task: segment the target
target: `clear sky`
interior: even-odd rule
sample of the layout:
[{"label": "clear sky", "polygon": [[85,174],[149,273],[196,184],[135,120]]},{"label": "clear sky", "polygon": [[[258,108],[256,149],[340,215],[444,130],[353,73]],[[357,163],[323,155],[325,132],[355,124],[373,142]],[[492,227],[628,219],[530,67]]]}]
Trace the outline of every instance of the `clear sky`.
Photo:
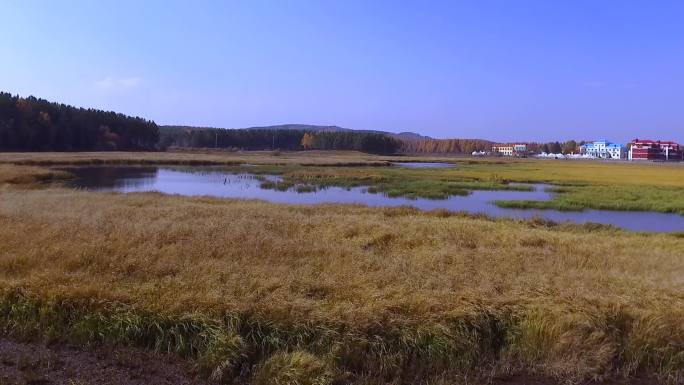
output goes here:
[{"label": "clear sky", "polygon": [[684,141],[684,1],[574,0],[373,1],[369,0],[120,1],[68,1],[4,0],[0,2],[0,90],[83,106],[114,110],[155,120],[159,124],[238,127],[287,123],[338,125],[351,128],[417,132],[436,137],[482,138],[501,141],[516,140],[610,139],[622,142],[638,136]]}]

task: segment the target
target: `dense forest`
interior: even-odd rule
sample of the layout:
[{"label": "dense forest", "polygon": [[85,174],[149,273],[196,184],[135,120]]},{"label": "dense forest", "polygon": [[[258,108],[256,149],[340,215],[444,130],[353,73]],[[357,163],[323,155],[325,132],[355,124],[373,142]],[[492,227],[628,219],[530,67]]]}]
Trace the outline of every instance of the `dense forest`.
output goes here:
[{"label": "dense forest", "polygon": [[75,151],[98,150],[131,150],[154,149],[159,139],[159,130],[154,122],[113,112],[91,109],[78,108],[33,97],[22,98],[8,93],[0,92],[0,151]]},{"label": "dense forest", "polygon": [[177,147],[206,148],[230,148],[244,150],[305,150],[309,149],[322,150],[354,150],[371,153],[389,154],[399,151],[402,145],[401,141],[384,134],[371,132],[357,131],[322,131],[314,132],[292,129],[271,129],[267,128],[235,129],[200,128],[177,126],[162,126],[160,140],[160,148]]},{"label": "dense forest", "polygon": [[201,128],[177,126],[162,126],[160,130],[160,148],[165,149],[169,147],[214,148],[230,148],[244,150],[268,150],[272,149],[291,150],[298,150],[302,149],[301,141],[306,131],[294,130],[280,130],[255,128],[245,129],[233,129]]},{"label": "dense forest", "polygon": [[470,154],[475,151],[490,151],[494,143],[490,141],[478,139],[427,139],[429,140],[407,141],[403,142],[402,151],[410,153],[442,153],[465,154]]},{"label": "dense forest", "polygon": [[394,153],[400,150],[402,142],[397,139],[384,134],[363,132],[320,132],[306,135],[311,137],[307,144],[307,136],[303,138],[304,147],[323,150],[354,150],[371,153],[380,153],[387,154]]}]

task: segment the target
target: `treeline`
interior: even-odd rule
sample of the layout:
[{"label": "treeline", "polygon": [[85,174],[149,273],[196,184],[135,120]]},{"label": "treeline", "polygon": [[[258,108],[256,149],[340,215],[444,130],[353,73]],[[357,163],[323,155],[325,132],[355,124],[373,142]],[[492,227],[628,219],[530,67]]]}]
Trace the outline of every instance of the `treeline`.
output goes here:
[{"label": "treeline", "polygon": [[535,153],[539,153],[560,154],[560,153],[565,154],[580,153],[580,146],[586,143],[586,141],[581,141],[570,140],[561,143],[557,141],[545,143],[528,143],[528,151]]},{"label": "treeline", "polygon": [[8,93],[0,92],[0,151],[74,151],[97,150],[131,150],[154,149],[159,139],[159,128],[154,122],[113,112],[91,109],[78,108],[33,97],[22,98]]},{"label": "treeline", "polygon": [[[24,98],[0,91],[0,151],[77,151],[166,149],[170,147],[209,148],[230,148],[242,150],[272,150],[277,149],[293,151],[310,149],[323,150],[354,150],[370,153],[389,154],[398,152],[415,153],[441,153],[470,154],[476,151],[490,151],[494,142],[478,139],[436,139],[404,140],[383,132],[342,130],[337,127],[326,127],[335,131],[308,129],[321,127],[298,125],[293,129],[282,126],[241,129],[227,129],[174,126],[165,126],[160,129],[154,122],[118,113],[92,109],[79,108],[32,97]],[[577,153],[582,142],[571,140],[566,142],[528,143],[528,150],[532,153]]]},{"label": "treeline", "polygon": [[[318,132],[316,133],[307,133],[303,140],[304,147],[322,150],[355,150],[370,153],[390,154],[400,151],[403,142],[397,139],[381,133],[357,132]],[[312,138],[307,140],[310,135]]]},{"label": "treeline", "polygon": [[165,126],[161,128],[160,148],[164,149],[170,147],[213,148],[230,148],[242,150],[286,150],[291,151],[311,149],[320,150],[353,150],[371,153],[379,153],[383,154],[394,153],[400,150],[402,142],[396,139],[380,133],[342,131],[326,132],[312,132],[301,130],[253,129],[234,129],[200,128],[177,126]]},{"label": "treeline", "polygon": [[428,140],[404,141],[402,147],[402,151],[410,153],[443,153],[466,154],[470,154],[475,151],[490,151],[494,142],[478,139],[430,139]]},{"label": "treeline", "polygon": [[200,128],[177,126],[162,126],[159,146],[163,149],[170,147],[215,148],[233,148],[243,150],[268,150],[272,149],[291,150],[297,150],[302,148],[301,141],[305,131],[293,130],[247,129],[234,129]]}]

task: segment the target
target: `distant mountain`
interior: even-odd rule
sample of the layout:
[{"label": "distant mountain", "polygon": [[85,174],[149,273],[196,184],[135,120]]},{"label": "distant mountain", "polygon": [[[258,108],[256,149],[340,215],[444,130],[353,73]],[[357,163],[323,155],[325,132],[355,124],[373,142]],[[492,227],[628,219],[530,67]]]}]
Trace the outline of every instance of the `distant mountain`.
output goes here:
[{"label": "distant mountain", "polygon": [[[240,129],[261,130],[291,130],[315,132],[344,132],[342,131],[356,132],[377,133],[386,135],[405,141],[427,140],[432,138],[412,132],[406,132],[394,133],[385,131],[373,130],[353,129],[341,127],[334,125],[330,126],[301,124],[283,124],[281,125],[258,126],[242,128]],[[193,130],[216,129],[215,127],[203,127],[181,126],[161,126],[161,130],[168,129],[177,129],[181,128],[187,130]]]},{"label": "distant mountain", "polygon": [[260,126],[248,127],[243,129],[276,130],[295,130],[317,132],[329,132],[350,131],[354,131],[354,130],[333,125],[331,126],[316,125],[302,124],[282,124],[280,125]]},{"label": "distant mountain", "polygon": [[432,140],[433,138],[415,133],[413,132],[401,132],[397,134],[391,133],[386,133],[389,135],[404,141],[415,141],[428,140]]}]

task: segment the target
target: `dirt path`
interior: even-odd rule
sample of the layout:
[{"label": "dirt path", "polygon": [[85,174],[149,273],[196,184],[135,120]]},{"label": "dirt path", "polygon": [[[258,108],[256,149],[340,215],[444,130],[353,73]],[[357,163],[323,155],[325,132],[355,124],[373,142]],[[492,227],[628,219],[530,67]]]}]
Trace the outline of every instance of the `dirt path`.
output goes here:
[{"label": "dirt path", "polygon": [[106,350],[101,348],[88,350],[62,345],[46,347],[40,344],[19,343],[0,337],[0,385],[158,385],[204,385],[209,383],[197,378],[192,374],[191,367],[181,359],[168,355],[162,355],[131,349]]},{"label": "dirt path", "polygon": [[[41,344],[17,342],[0,337],[0,385],[210,385],[208,381],[196,377],[188,363],[177,357],[170,355],[156,354],[135,349],[118,349],[114,350],[102,348],[84,349],[67,345],[46,346]],[[535,377],[516,376],[511,378],[493,380],[492,385],[560,385],[554,380]],[[628,381],[612,381],[600,385],[662,385],[653,379],[633,379]]]}]

